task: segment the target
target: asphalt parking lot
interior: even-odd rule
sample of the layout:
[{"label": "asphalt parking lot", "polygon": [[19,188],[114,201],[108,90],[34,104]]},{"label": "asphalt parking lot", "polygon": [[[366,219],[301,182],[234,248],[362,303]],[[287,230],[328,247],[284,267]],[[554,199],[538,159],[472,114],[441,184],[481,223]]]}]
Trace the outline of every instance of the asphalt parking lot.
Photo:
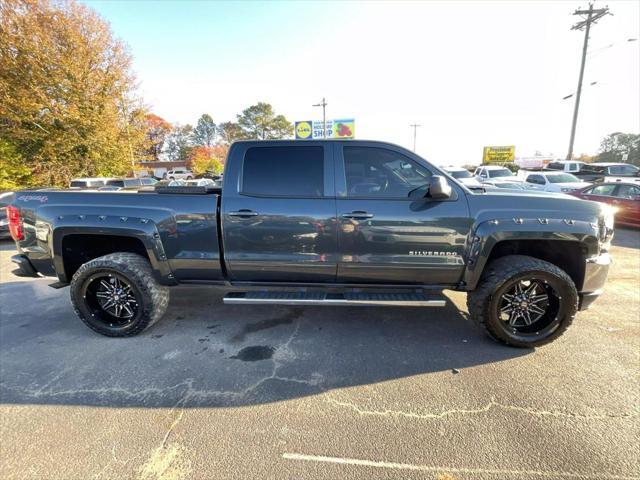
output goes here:
[{"label": "asphalt parking lot", "polygon": [[94,334],[75,317],[66,290],[51,290],[52,279],[24,279],[11,274],[12,243],[0,243],[0,479],[103,479],[344,478],[523,479],[554,478],[615,479],[640,478],[640,231],[618,230],[614,243],[614,263],[605,294],[558,341],[537,350],[510,349],[490,341],[466,317],[463,293],[448,293],[451,302],[443,309],[306,308],[222,305],[219,292],[206,288],[174,288],[166,319],[144,334],[130,339],[111,339]]}]

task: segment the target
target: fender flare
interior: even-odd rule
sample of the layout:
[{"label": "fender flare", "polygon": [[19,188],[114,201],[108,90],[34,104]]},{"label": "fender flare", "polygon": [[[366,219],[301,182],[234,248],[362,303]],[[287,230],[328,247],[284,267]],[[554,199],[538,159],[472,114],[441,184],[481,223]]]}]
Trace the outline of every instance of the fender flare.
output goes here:
[{"label": "fender flare", "polygon": [[471,290],[475,289],[493,249],[501,242],[513,240],[524,240],[565,241],[575,242],[577,247],[586,247],[586,257],[597,256],[599,247],[598,232],[598,225],[584,220],[542,218],[500,218],[485,221],[478,224],[472,229],[467,243],[465,255],[467,266],[463,277],[464,289]]},{"label": "fender flare", "polygon": [[144,247],[151,264],[154,275],[161,284],[172,285],[177,283],[171,270],[162,242],[160,234],[154,222],[146,218],[110,216],[106,215],[78,215],[58,217],[52,227],[50,238],[50,247],[53,254],[53,261],[56,274],[61,282],[66,283],[70,281],[66,274],[64,266],[63,245],[64,239],[70,235],[107,235],[134,238],[140,241]]}]

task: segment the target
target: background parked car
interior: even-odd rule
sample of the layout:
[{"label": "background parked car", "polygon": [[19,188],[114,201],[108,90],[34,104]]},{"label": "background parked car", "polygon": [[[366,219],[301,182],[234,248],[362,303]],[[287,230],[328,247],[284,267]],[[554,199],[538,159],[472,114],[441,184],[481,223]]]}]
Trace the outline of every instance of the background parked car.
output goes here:
[{"label": "background parked car", "polygon": [[591,184],[583,181],[571,174],[562,172],[550,172],[540,171],[536,172],[520,171],[519,174],[528,185],[528,187],[534,190],[541,190],[551,192],[569,193],[573,191],[581,189],[591,185]]},{"label": "background parked car", "polygon": [[595,185],[570,193],[573,195],[582,199],[596,201],[609,204],[617,208],[615,219],[616,224],[638,227],[640,227],[640,186],[634,183],[609,182],[601,184]]},{"label": "background parked car", "polygon": [[561,171],[568,173],[576,174],[582,170],[586,164],[585,162],[577,161],[567,161],[560,160],[551,162],[545,166],[544,170],[548,170]]},{"label": "background parked car", "polygon": [[148,183],[143,183],[143,178],[135,178],[131,177],[131,178],[114,179],[108,180],[104,187],[99,188],[99,190],[104,191],[131,190],[136,190],[143,186],[152,185],[156,183],[155,179],[146,176],[144,180]]},{"label": "background parked car", "polygon": [[110,179],[112,178],[108,177],[91,177],[87,178],[80,178],[74,179],[70,182],[69,187],[71,189],[76,189],[99,188],[105,186]]},{"label": "background parked car", "polygon": [[523,179],[517,177],[512,171],[505,167],[494,165],[487,165],[478,167],[473,174],[479,182],[484,183],[490,182],[495,185],[502,182],[515,183],[522,183]]},{"label": "background parked car", "polygon": [[212,179],[208,178],[203,178],[199,179],[189,180],[185,182],[186,187],[187,186],[213,186],[217,183]]},{"label": "background parked car", "polygon": [[7,212],[6,207],[13,201],[15,196],[13,192],[0,192],[0,239],[6,239],[11,238],[9,230],[9,224],[7,216]]},{"label": "background parked car", "polygon": [[477,178],[472,175],[469,171],[464,168],[460,167],[452,166],[444,166],[440,168],[459,181],[463,184],[468,187],[481,187],[482,185]]},{"label": "background parked car", "polygon": [[174,168],[174,169],[167,171],[164,178],[171,180],[190,180],[194,178],[194,175],[192,171],[185,168]]},{"label": "background parked car", "polygon": [[494,189],[524,191],[529,191],[531,190],[527,184],[521,181],[512,181],[514,182],[506,181],[499,181],[489,180],[482,183],[481,185],[487,189]]}]

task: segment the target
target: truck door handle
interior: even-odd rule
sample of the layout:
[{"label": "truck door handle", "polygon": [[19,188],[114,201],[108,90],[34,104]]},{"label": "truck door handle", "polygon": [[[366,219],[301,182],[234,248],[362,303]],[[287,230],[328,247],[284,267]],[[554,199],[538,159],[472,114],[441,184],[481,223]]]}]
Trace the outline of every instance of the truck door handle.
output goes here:
[{"label": "truck door handle", "polygon": [[341,214],[342,218],[351,219],[369,219],[374,217],[374,215],[366,212],[364,211],[353,211],[353,212]]},{"label": "truck door handle", "polygon": [[251,217],[260,215],[258,213],[248,209],[242,209],[238,211],[228,212],[229,217],[230,216],[237,217]]}]

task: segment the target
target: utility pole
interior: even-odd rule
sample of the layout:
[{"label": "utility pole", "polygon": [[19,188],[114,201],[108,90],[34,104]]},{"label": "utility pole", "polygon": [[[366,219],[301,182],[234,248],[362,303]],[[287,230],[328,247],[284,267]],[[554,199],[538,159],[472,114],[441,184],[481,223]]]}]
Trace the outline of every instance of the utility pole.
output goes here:
[{"label": "utility pole", "polygon": [[[573,116],[573,118],[567,160],[571,160],[573,155],[573,151],[578,113],[581,95],[582,87],[588,43],[591,24],[595,22],[609,13],[609,8],[593,9],[593,3],[589,3],[589,10],[576,10],[573,15],[583,16],[583,20],[573,25],[570,30],[585,30],[581,64],[575,102]],[[585,20],[584,15],[587,16]]]},{"label": "utility pole", "polygon": [[314,107],[322,107],[323,111],[323,138],[326,138],[326,107],[328,104],[323,96],[321,103],[312,105]]},{"label": "utility pole", "polygon": [[413,140],[413,150],[415,153],[416,148],[416,144],[417,128],[423,126],[420,124],[410,124],[410,127],[412,127],[414,131]]}]

